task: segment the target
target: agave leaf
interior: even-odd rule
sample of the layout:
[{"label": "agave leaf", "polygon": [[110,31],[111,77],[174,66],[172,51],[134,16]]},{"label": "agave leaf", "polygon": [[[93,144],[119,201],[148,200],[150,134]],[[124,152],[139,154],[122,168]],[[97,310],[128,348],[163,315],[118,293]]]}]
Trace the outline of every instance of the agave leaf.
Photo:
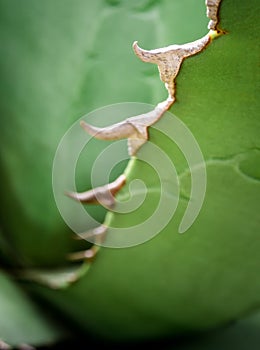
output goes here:
[{"label": "agave leaf", "polygon": [[[244,2],[236,3],[224,0],[221,9],[221,26],[229,33],[214,42],[207,50],[185,62],[177,80],[177,102],[171,110],[186,123],[197,139],[206,160],[207,172],[207,189],[205,201],[200,214],[196,221],[183,236],[178,233],[178,227],[186,207],[190,191],[189,173],[184,158],[162,133],[150,128],[150,141],[161,147],[173,161],[182,180],[181,190],[183,195],[174,217],[163,231],[153,239],[144,244],[126,249],[101,249],[98,257],[87,275],[76,284],[61,293],[42,290],[44,295],[81,325],[94,333],[108,337],[125,339],[157,337],[190,331],[207,329],[225,324],[260,306],[259,251],[260,247],[259,232],[259,207],[260,189],[258,168],[259,160],[259,104],[256,94],[255,72],[257,68],[257,56],[255,44],[257,40],[256,15],[257,1],[249,4]],[[127,215],[115,214],[110,216],[109,222],[112,226],[129,227],[142,219],[151,205],[145,205],[138,210]],[[156,176],[138,159],[127,175],[129,179],[139,178],[146,182],[148,191]],[[138,154],[139,158],[151,149],[151,144],[145,144]],[[129,187],[124,187],[118,194],[124,196]],[[149,203],[156,203],[156,197],[150,198]],[[164,180],[170,182],[171,178],[165,174]],[[157,124],[163,127],[163,117]],[[75,300],[73,304],[68,305],[68,300]],[[245,47],[248,54],[244,56]]]},{"label": "agave leaf", "polygon": [[[163,148],[172,159],[182,179],[182,199],[173,219],[159,235],[147,243],[127,249],[101,249],[95,262],[84,277],[66,290],[53,291],[35,286],[35,290],[82,328],[105,337],[126,339],[158,337],[214,327],[237,318],[260,304],[259,253],[259,184],[256,162],[259,158],[259,127],[255,77],[257,57],[257,0],[250,3],[224,0],[221,9],[221,25],[229,33],[217,40],[205,51],[184,63],[177,81],[177,100],[172,111],[187,124],[198,141],[206,160],[208,176],[206,199],[199,217],[192,227],[183,235],[178,235],[178,227],[186,207],[189,194],[189,174],[184,173],[187,165],[183,156],[170,142],[153,128],[150,133],[150,140]],[[65,227],[57,212],[51,194],[50,174],[52,157],[60,137],[74,119],[91,109],[124,100],[156,103],[165,97],[165,92],[159,81],[156,68],[144,65],[129,54],[129,44],[138,39],[147,48],[194,40],[206,33],[204,0],[200,2],[201,13],[197,1],[181,1],[148,2],[107,1],[103,3],[78,1],[75,7],[48,1],[43,2],[25,1],[14,10],[11,2],[2,1],[2,28],[6,53],[2,58],[5,98],[2,103],[5,118],[3,132],[3,163],[6,175],[3,182],[4,204],[3,210],[4,231],[12,235],[15,249],[31,263],[45,264],[57,262],[71,244],[65,234]],[[154,180],[141,161],[136,161],[128,176],[133,178],[140,177],[149,184]],[[132,225],[144,215],[141,209],[130,217],[116,214],[110,218],[110,223],[116,225]],[[87,172],[91,161],[80,170],[80,185],[86,185]],[[91,28],[89,38],[84,41],[86,36],[83,28]],[[191,26],[180,24],[180,18],[185,18]],[[149,143],[141,149],[139,155],[149,149]],[[73,118],[64,123],[64,114]],[[93,149],[104,146],[95,142]],[[104,212],[96,213],[102,220]],[[145,206],[146,215],[152,208]],[[124,187],[121,196],[129,190]]]},{"label": "agave leaf", "polygon": [[[43,1],[24,0],[22,3],[15,0],[0,0],[1,12],[0,32],[3,51],[0,60],[2,97],[1,102],[1,191],[2,195],[1,216],[3,233],[11,240],[19,263],[25,265],[53,265],[62,264],[67,253],[75,248],[75,243],[71,240],[70,231],[60,216],[53,198],[51,179],[52,163],[58,143],[69,126],[84,114],[105,105],[125,101],[136,101],[154,103],[155,96],[160,100],[165,94],[163,87],[158,84],[157,68],[151,66],[147,67],[137,60],[131,49],[132,42],[137,39],[146,46],[166,44],[196,39],[202,35],[206,23],[204,2],[186,1],[188,9],[181,8],[178,3],[147,1],[120,1],[116,4],[112,1],[94,1],[76,0],[73,4],[68,0],[62,2],[49,0]],[[90,177],[91,166],[96,157],[108,144],[93,140],[87,153],[83,154],[78,163],[77,178],[79,192],[91,188]],[[178,20],[185,11],[190,30],[185,25],[183,31],[177,30],[179,23],[173,22],[173,35],[168,36],[168,29],[172,17],[167,14],[171,6],[171,13],[176,13]],[[106,212],[99,206],[86,209],[102,223]],[[123,164],[114,171],[114,179],[121,173],[125,165]],[[201,22],[194,27],[199,15]],[[117,69],[112,69],[116,64]],[[49,247],[55,246],[55,250]]]}]

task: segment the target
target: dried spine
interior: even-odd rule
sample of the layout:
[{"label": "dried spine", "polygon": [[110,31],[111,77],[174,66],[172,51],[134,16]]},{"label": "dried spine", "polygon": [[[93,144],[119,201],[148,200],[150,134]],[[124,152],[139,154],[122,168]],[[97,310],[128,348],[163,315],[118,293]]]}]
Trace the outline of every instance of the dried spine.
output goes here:
[{"label": "dried spine", "polygon": [[207,16],[210,20],[208,25],[208,29],[211,30],[218,30],[217,27],[219,21],[218,16],[219,8],[221,0],[206,0],[207,14]]},{"label": "dried spine", "polygon": [[163,102],[158,104],[153,110],[147,113],[132,117],[127,119],[122,122],[103,128],[95,127],[89,124],[84,121],[81,121],[81,126],[92,136],[98,139],[107,140],[115,140],[127,138],[128,140],[128,147],[129,155],[132,156],[135,154],[142,144],[144,144],[148,139],[148,127],[152,125],[159,120],[166,110],[171,106],[173,102],[171,99],[167,99],[167,100]]},{"label": "dried spine", "polygon": [[99,248],[98,244],[101,244],[105,238],[106,233],[108,229],[106,225],[100,225],[99,227],[91,229],[86,232],[81,234],[82,235],[77,236],[77,239],[82,240],[80,239],[89,240],[94,240],[95,244],[90,248],[84,251],[75,252],[68,254],[68,259],[72,261],[76,261],[85,259],[90,260],[92,260],[95,256]]},{"label": "dried spine", "polygon": [[182,45],[173,45],[163,48],[152,50],[146,50],[142,49],[138,46],[137,41],[133,43],[133,48],[135,53],[143,62],[147,62],[157,64],[162,82],[164,82],[170,99],[174,102],[175,98],[175,79],[180,69],[182,63],[184,59],[191,56],[196,54],[204,49],[211,39],[209,33],[207,35],[196,41]]},{"label": "dried spine", "polygon": [[183,61],[186,58],[194,55],[201,51],[209,44],[213,37],[211,32],[200,39],[193,42],[181,45],[173,45],[163,48],[152,50],[147,50],[141,49],[138,45],[136,40],[133,45],[133,49],[136,54],[142,61],[157,64],[162,82],[163,81],[168,92],[168,96],[166,100],[160,103],[150,112],[129,118],[119,123],[103,128],[99,128],[91,125],[81,120],[81,125],[85,131],[95,138],[105,140],[115,140],[127,138],[128,140],[128,151],[130,156],[135,155],[138,150],[148,139],[148,127],[152,125],[159,120],[162,116],[171,106],[175,100],[175,79],[177,76]]},{"label": "dried spine", "polygon": [[210,20],[208,26],[210,30],[208,34],[201,38],[195,41],[181,45],[172,45],[162,48],[151,50],[145,50],[139,47],[137,40],[133,44],[133,49],[135,53],[143,62],[147,62],[157,64],[159,69],[160,77],[168,92],[168,96],[166,100],[158,104],[151,112],[127,119],[122,122],[103,128],[94,127],[81,120],[81,125],[89,134],[98,139],[107,140],[115,140],[128,138],[128,145],[129,155],[133,156],[141,146],[145,143],[148,138],[148,127],[152,125],[161,118],[164,113],[168,110],[175,101],[175,80],[179,72],[183,60],[200,52],[215,38],[225,32],[217,29],[218,19],[218,13],[221,0],[206,0],[207,15]]},{"label": "dried spine", "polygon": [[72,192],[68,192],[67,195],[72,198],[81,202],[81,203],[94,204],[98,204],[98,203],[109,209],[110,209],[114,206],[115,202],[115,197],[116,193],[120,190],[123,185],[125,184],[126,178],[124,174],[122,174],[113,182],[104,186],[101,186],[82,193]]}]

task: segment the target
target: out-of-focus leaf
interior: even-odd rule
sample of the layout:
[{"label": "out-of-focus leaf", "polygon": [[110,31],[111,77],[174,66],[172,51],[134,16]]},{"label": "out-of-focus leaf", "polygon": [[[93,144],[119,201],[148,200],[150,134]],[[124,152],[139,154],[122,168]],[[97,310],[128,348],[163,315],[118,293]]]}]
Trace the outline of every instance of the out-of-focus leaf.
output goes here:
[{"label": "out-of-focus leaf", "polygon": [[7,275],[0,271],[0,340],[1,340],[10,345],[15,346],[25,344],[37,346],[50,344],[56,342],[64,337],[64,331],[52,322],[49,318],[45,317],[42,311],[38,309],[35,305],[21,289]]},{"label": "out-of-focus leaf", "polygon": [[86,263],[81,263],[83,264],[72,266],[68,266],[63,268],[51,269],[28,269],[17,271],[19,278],[23,280],[32,281],[36,282],[54,289],[59,289],[68,287],[71,284],[75,282],[85,274],[89,270],[90,265]]},{"label": "out-of-focus leaf", "polygon": [[[203,334],[194,339],[195,340],[184,342],[187,344],[182,346],[176,347],[176,349],[183,350],[217,350],[221,349],[226,350],[234,349],[239,350],[258,350],[260,342],[260,314],[258,313],[234,323],[234,324],[230,326],[220,330],[204,335]],[[169,346],[167,349],[174,348]]]}]

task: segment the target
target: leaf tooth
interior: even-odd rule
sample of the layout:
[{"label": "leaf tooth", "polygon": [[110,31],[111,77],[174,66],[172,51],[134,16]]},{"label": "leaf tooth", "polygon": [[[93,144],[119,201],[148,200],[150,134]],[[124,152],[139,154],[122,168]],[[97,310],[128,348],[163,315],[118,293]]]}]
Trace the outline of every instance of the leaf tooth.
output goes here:
[{"label": "leaf tooth", "polygon": [[203,50],[209,43],[211,40],[209,33],[207,34],[201,38],[192,42],[181,45],[181,49],[183,52],[184,58],[186,58],[188,57],[196,54]]},{"label": "leaf tooth", "polygon": [[126,182],[126,178],[124,174],[122,174],[114,181],[106,185],[102,186],[83,192],[79,193],[75,192],[67,192],[67,195],[72,198],[83,203],[94,204],[98,204],[98,203],[109,209],[113,207],[115,203],[115,199],[114,197],[116,194],[122,187],[125,183]]},{"label": "leaf tooth", "polygon": [[72,261],[87,260],[92,260],[98,252],[99,248],[100,247],[95,244],[101,244],[105,237],[105,235],[108,229],[106,225],[101,225],[98,227],[90,230],[84,233],[79,236],[79,239],[83,239],[87,240],[93,238],[94,238],[94,245],[90,248],[84,251],[73,252],[73,253],[68,254],[68,259]]},{"label": "leaf tooth", "polygon": [[[88,133],[96,138],[106,140],[113,140],[127,138],[128,140],[128,151],[130,156],[134,155],[137,151],[148,139],[148,127],[158,121],[165,111],[171,106],[174,101],[174,97],[170,96],[169,95],[168,99],[158,104],[152,111],[129,118],[122,122],[114,124],[110,126],[104,128],[100,128],[89,125],[85,121],[81,121],[81,125]],[[89,203],[91,203],[94,195],[88,191],[81,194],[69,193],[67,194],[75,199]]]},{"label": "leaf tooth", "polygon": [[129,123],[126,121],[115,124],[112,125],[104,128],[101,128],[95,127],[89,124],[84,121],[81,121],[80,124],[86,132],[92,136],[93,136],[98,139],[105,140],[115,140],[127,138],[132,135],[136,133],[136,131],[134,127]]},{"label": "leaf tooth", "polygon": [[207,16],[210,20],[208,25],[208,29],[213,30],[217,30],[217,26],[219,21],[218,16],[219,8],[221,1],[222,0],[206,0],[207,14]]},{"label": "leaf tooth", "polygon": [[91,248],[84,251],[81,251],[68,254],[68,260],[73,261],[89,260],[90,261],[94,258],[97,253],[97,251],[96,246],[92,246]]},{"label": "leaf tooth", "polygon": [[135,41],[132,46],[135,53],[137,57],[138,57],[144,62],[154,63],[156,64],[158,62],[157,53],[158,50],[147,50],[143,49],[138,45],[138,41]]},{"label": "leaf tooth", "polygon": [[166,110],[171,106],[174,101],[172,98],[170,98],[160,103],[151,111],[145,114],[133,117],[127,120],[132,123],[138,131],[138,137],[128,137],[128,152],[130,156],[134,156],[140,147],[145,144],[149,137],[148,132],[148,127],[152,125],[159,120]]},{"label": "leaf tooth", "polygon": [[11,348],[11,346],[2,340],[0,338],[0,349],[3,350],[10,350]]},{"label": "leaf tooth", "polygon": [[95,243],[97,243],[97,240],[101,241],[106,233],[108,229],[108,228],[106,225],[102,224],[101,225],[95,228],[91,229],[86,232],[79,235],[79,239],[83,239],[87,240],[93,238],[95,239]]},{"label": "leaf tooth", "polygon": [[158,66],[161,81],[164,82],[170,98],[174,100],[175,90],[175,79],[179,72],[182,63],[184,59],[197,53],[201,51],[210,42],[211,38],[209,33],[200,39],[193,42],[180,45],[172,45],[162,48],[151,50],[145,50],[139,47],[136,41],[134,42],[133,47],[135,53],[142,61],[157,64]]}]

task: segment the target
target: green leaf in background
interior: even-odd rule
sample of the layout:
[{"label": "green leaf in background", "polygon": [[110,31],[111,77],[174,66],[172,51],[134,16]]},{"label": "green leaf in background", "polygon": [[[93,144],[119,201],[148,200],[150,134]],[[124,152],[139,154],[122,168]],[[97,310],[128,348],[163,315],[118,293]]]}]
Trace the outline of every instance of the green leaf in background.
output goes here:
[{"label": "green leaf in background", "polygon": [[252,350],[256,350],[259,348],[260,340],[260,314],[259,313],[250,316],[235,323],[226,328],[215,331],[188,341],[184,345],[179,347],[180,350],[220,350],[218,349],[227,350],[233,349],[240,350],[244,350],[248,349]]},{"label": "green leaf in background", "polygon": [[24,344],[33,345],[43,345],[52,344],[64,337],[64,333],[61,327],[59,327],[43,314],[42,310],[37,307],[13,280],[4,273],[0,271],[0,348],[2,349],[1,344],[1,340],[10,345],[15,346]]},{"label": "green leaf in background", "polygon": [[[192,334],[187,337],[182,337],[174,339],[170,338],[158,339],[157,341],[153,340],[139,343],[134,342],[130,342],[127,344],[119,342],[110,342],[106,340],[105,345],[107,347],[111,347],[115,349],[119,349],[127,346],[128,349],[133,349],[137,347],[148,348],[152,347],[167,350],[173,349],[184,350],[217,350],[221,349],[226,350],[248,350],[259,350],[260,334],[260,319],[259,313],[256,313],[231,324],[226,327],[221,328],[217,330],[195,334]],[[58,343],[53,349],[57,350],[61,350],[66,347],[77,348],[78,350],[85,349],[86,345],[92,348],[102,348],[105,342],[101,339],[85,338],[82,342],[82,335],[78,338],[72,338]]]}]

